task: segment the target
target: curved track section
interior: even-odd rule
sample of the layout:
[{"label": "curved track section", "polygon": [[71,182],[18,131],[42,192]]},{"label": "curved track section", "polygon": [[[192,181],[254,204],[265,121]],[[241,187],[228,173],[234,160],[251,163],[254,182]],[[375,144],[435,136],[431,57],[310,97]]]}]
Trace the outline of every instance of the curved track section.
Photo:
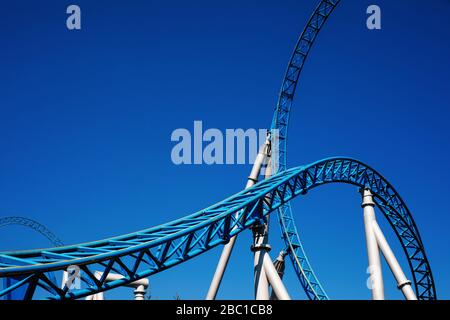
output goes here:
[{"label": "curved track section", "polygon": [[25,217],[15,216],[10,216],[6,217],[0,217],[0,227],[11,225],[19,225],[27,227],[32,229],[39,233],[45,237],[56,247],[64,245],[62,241],[53,233],[45,226],[38,222],[34,220]]},{"label": "curved track section", "polygon": [[[377,204],[394,229],[402,244],[409,263],[416,293],[419,299],[435,299],[436,295],[432,274],[418,230],[406,205],[391,185],[378,173],[359,161],[347,158],[330,158],[305,166],[286,170],[199,212],[165,224],[130,234],[88,243],[51,249],[0,253],[0,277],[20,277],[20,281],[0,292],[0,296],[26,285],[25,299],[32,299],[37,288],[45,290],[47,299],[79,298],[95,293],[117,287],[154,274],[186,261],[228,241],[230,237],[262,221],[264,217],[297,196],[306,194],[308,190],[332,182],[346,183],[371,189]],[[81,279],[85,284],[85,288],[70,290],[66,287],[61,289],[46,278],[50,271],[63,270],[72,265],[77,265],[82,272]],[[122,274],[124,278],[106,283],[106,275],[112,271]],[[98,279],[94,276],[95,269],[104,271],[102,278]]]},{"label": "curved track section", "polygon": [[[11,225],[18,225],[22,226],[27,227],[37,232],[49,240],[52,245],[56,247],[59,247],[64,245],[62,241],[52,232],[48,228],[42,224],[32,219],[24,217],[18,216],[8,216],[6,217],[0,217],[0,228],[5,227]],[[22,290],[17,290],[19,291],[9,293],[4,297],[8,300],[17,298],[22,296],[23,292],[18,292]],[[12,286],[22,279],[21,277],[17,278],[11,278],[9,279],[5,278],[4,285],[7,286]],[[54,273],[49,273],[47,276],[50,281],[55,284],[57,283],[56,278]]]},{"label": "curved track section", "polygon": [[[316,38],[326,21],[337,5],[340,0],[321,0],[313,13],[299,38],[289,63],[282,85],[273,118],[271,128],[278,130],[277,139],[272,139],[272,145],[277,146],[278,155],[278,159],[275,158],[273,172],[280,172],[286,170],[287,164],[287,135],[291,109],[300,74],[302,70],[307,57]],[[327,300],[328,297],[319,281],[313,271],[302,245],[294,220],[291,205],[288,203],[278,208],[278,217],[284,241],[296,274],[299,279],[306,294],[309,299],[323,300]],[[272,137],[276,136],[272,133]]]}]

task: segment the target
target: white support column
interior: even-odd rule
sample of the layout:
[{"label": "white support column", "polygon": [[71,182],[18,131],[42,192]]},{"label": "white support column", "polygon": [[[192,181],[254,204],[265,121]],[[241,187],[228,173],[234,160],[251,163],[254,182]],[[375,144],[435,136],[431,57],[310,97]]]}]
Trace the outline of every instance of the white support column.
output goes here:
[{"label": "white support column", "polygon": [[[290,300],[290,297],[277,271],[274,266],[269,254],[271,248],[268,243],[269,229],[269,217],[267,217],[265,224],[257,227],[254,230],[254,245],[251,249],[254,251],[255,279],[255,296],[257,300],[266,300],[270,299],[269,284],[270,284],[276,297],[281,300]],[[269,154],[265,174],[265,178],[267,179],[272,175],[271,160],[270,156]],[[270,200],[270,194],[266,195],[266,200]]]},{"label": "white support column", "polygon": [[217,292],[220,286],[225,271],[228,263],[229,262],[229,258],[233,249],[237,236],[235,236],[230,238],[230,241],[225,245],[223,249],[212,280],[205,300],[215,300],[216,298]]},{"label": "white support column", "polygon": [[407,279],[402,269],[388,243],[383,233],[375,219],[372,223],[374,232],[378,245],[382,252],[393,274],[396,279],[399,290],[400,289],[407,300],[418,300],[411,286],[411,282]]},{"label": "white support column", "polygon": [[264,269],[266,273],[269,282],[278,300],[291,300],[291,299],[279,275],[268,254],[265,254],[264,259]]},{"label": "white support column", "polygon": [[[217,266],[206,297],[206,300],[214,300],[216,297],[219,288],[230,257],[232,251],[236,240],[238,236],[230,237],[230,241],[225,245],[223,249]],[[261,146],[252,168],[251,173],[247,180],[246,189],[251,187],[258,181],[259,173],[268,151],[270,144],[270,138],[268,138],[265,143],[265,144]]]},{"label": "white support column", "polygon": [[362,191],[362,206],[364,213],[364,219],[366,238],[366,242],[368,255],[369,269],[371,284],[372,296],[373,300],[384,300],[384,288],[379,250],[373,227],[373,223],[376,219],[375,215],[374,204],[371,191],[367,188]]},{"label": "white support column", "polygon": [[[149,286],[149,281],[147,278],[143,278],[130,283],[124,286],[127,287],[135,288],[134,293],[134,300],[145,300],[145,296],[147,289]],[[105,282],[109,282],[122,279],[124,277],[119,274],[108,273],[106,277]],[[104,300],[104,292],[100,292],[86,297],[86,300]],[[95,275],[96,279],[101,279],[103,273],[96,270]]]},{"label": "white support column", "polygon": [[102,292],[100,292],[89,296],[87,296],[85,300],[104,300],[104,293]]},{"label": "white support column", "polygon": [[104,292],[100,292],[96,294],[95,300],[104,300]]},{"label": "white support column", "polygon": [[61,284],[61,289],[65,289],[64,288],[68,281],[68,273],[67,271],[63,271],[62,279]]},{"label": "white support column", "polygon": [[[268,243],[268,239],[269,217],[268,217],[265,224],[258,226],[253,229],[253,239],[254,243],[251,249],[254,254],[254,291],[256,300],[269,300],[270,298],[269,282],[266,274],[266,270],[264,267],[265,257],[271,249]],[[268,158],[267,165],[265,173],[266,180],[271,174],[270,157],[266,157]],[[267,199],[270,196],[266,196]]]},{"label": "white support column", "polygon": [[142,285],[138,285],[134,291],[134,293],[135,297],[134,300],[145,300],[146,287],[145,286],[141,284]]},{"label": "white support column", "polygon": [[[273,264],[278,275],[281,281],[282,281],[285,269],[285,258],[286,252],[284,251],[280,251],[279,255],[273,263]],[[270,300],[278,300],[278,298],[274,290],[272,289]]]},{"label": "white support column", "polygon": [[258,226],[253,229],[254,243],[251,248],[254,253],[254,292],[256,300],[269,300],[270,296],[269,289],[269,284],[268,280],[264,266],[264,261],[268,251],[270,251],[270,247],[267,243],[267,225],[263,224]]}]

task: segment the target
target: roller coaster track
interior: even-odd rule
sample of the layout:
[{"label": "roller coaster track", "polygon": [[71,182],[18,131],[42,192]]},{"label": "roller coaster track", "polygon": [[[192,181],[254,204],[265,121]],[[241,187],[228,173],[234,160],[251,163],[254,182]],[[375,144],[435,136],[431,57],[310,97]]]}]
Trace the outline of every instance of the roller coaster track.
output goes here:
[{"label": "roller coaster track", "polygon": [[[312,269],[304,251],[294,221],[290,200],[318,186],[330,183],[347,183],[371,190],[378,207],[387,219],[401,243],[409,265],[416,294],[419,299],[437,299],[432,274],[418,230],[406,205],[391,185],[374,170],[360,162],[349,158],[330,158],[302,167],[286,170],[287,136],[291,109],[300,74],[316,37],[340,0],[322,0],[309,20],[297,43],[286,72],[270,129],[277,130],[277,139],[271,140],[279,154],[271,161],[278,170],[278,174],[197,213],[160,226],[113,238],[78,245],[48,249],[0,253],[0,278],[15,279],[0,292],[0,297],[20,290],[23,299],[38,298],[42,290],[44,298],[55,299],[80,298],[127,284],[170,268],[201,254],[216,246],[227,243],[231,237],[257,224],[265,222],[264,217],[277,209],[284,241],[298,277],[309,298],[323,300],[328,298]],[[83,271],[80,275],[84,287],[79,289],[60,288],[52,278],[57,271],[64,271],[75,264]],[[106,277],[111,271],[120,274],[124,277],[112,282],[106,282]],[[103,276],[98,280],[95,275],[95,270],[103,270]],[[36,227],[39,233],[39,226],[32,224]]]},{"label": "roller coaster track", "polygon": [[[12,225],[18,225],[26,227],[31,229],[37,232],[49,240],[52,245],[56,247],[59,247],[64,245],[62,241],[52,232],[45,226],[39,222],[29,218],[20,216],[7,216],[5,217],[0,217],[0,228]],[[14,278],[4,278],[4,286],[10,286],[14,285],[18,280]],[[20,296],[22,292],[16,291],[14,296],[12,291],[5,296],[7,300],[15,299],[15,296]],[[48,273],[49,280],[53,283],[57,283],[56,278],[54,273]]]},{"label": "roller coaster track", "polygon": [[[273,159],[273,172],[286,170],[287,166],[287,143],[288,129],[292,105],[300,75],[307,57],[316,38],[328,18],[336,7],[340,0],[322,0],[314,11],[298,40],[288,65],[282,84],[278,100],[277,106],[274,113],[271,127],[272,131],[277,130],[277,139],[272,139],[272,145],[278,148],[278,159]],[[278,217],[283,239],[296,274],[308,298],[316,300],[327,300],[328,296],[316,276],[309,262],[303,247],[295,222],[290,202],[281,206],[278,210]],[[271,137],[275,137],[274,133]]]},{"label": "roller coaster track", "polygon": [[[0,253],[0,277],[12,277],[18,280],[13,286],[5,288],[0,292],[0,297],[14,290],[25,287],[23,299],[33,299],[38,288],[45,292],[45,298],[54,299],[80,298],[89,295],[121,286],[162,271],[184,262],[228,241],[233,236],[263,221],[264,217],[299,195],[305,195],[310,189],[330,183],[346,183],[371,190],[377,205],[389,222],[401,243],[407,258],[413,279],[414,288],[419,299],[435,299],[436,295],[432,274],[418,230],[406,205],[399,195],[386,179],[373,169],[357,160],[346,158],[329,158],[312,164],[283,171],[257,184],[203,210],[180,219],[155,227],[129,234],[98,241],[70,246],[37,250]],[[66,286],[62,289],[49,280],[49,273],[66,270],[70,265],[78,265],[83,288],[70,290]],[[111,272],[120,273],[124,278],[111,282],[106,282],[106,276]],[[99,280],[95,276],[95,270],[103,270],[103,275]]]},{"label": "roller coaster track", "polygon": [[35,220],[24,217],[16,216],[9,216],[5,217],[0,217],[0,228],[10,225],[19,225],[27,227],[32,229],[39,233],[43,236],[47,238],[55,247],[63,246],[63,242],[52,232],[45,226]]}]

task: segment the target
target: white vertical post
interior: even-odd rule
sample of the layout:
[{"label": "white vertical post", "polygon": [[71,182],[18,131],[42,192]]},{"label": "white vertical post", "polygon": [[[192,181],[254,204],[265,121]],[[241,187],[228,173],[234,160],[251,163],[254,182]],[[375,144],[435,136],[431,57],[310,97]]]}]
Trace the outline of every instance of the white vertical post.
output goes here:
[{"label": "white vertical post", "polygon": [[138,285],[134,291],[135,298],[133,299],[136,300],[145,300],[145,296],[146,290],[145,286],[141,284],[142,285]]},{"label": "white vertical post", "polygon": [[278,300],[291,300],[291,299],[273,263],[270,258],[269,254],[265,254],[264,259],[264,269],[268,278],[268,280]]},{"label": "white vertical post", "polygon": [[418,300],[411,286],[411,282],[407,279],[402,269],[388,243],[381,229],[375,219],[372,223],[373,228],[377,242],[393,274],[396,279],[399,290],[400,289],[407,300]]},{"label": "white vertical post", "polygon": [[[255,263],[255,296],[257,300],[266,300],[270,299],[269,284],[271,285],[274,293],[279,300],[290,300],[290,297],[278,273],[273,264],[269,254],[270,249],[271,249],[268,243],[269,229],[269,217],[267,217],[265,224],[261,226],[256,227],[254,231],[254,243],[256,244],[252,248],[255,253],[254,259]],[[269,154],[265,174],[266,179],[272,175],[271,159]],[[266,195],[266,199],[270,201],[270,194]]]},{"label": "white vertical post", "polygon": [[63,290],[66,285],[68,281],[68,273],[67,271],[63,271],[61,286],[61,290],[62,288]]},{"label": "white vertical post", "polygon": [[269,284],[265,268],[263,267],[264,263],[265,256],[267,256],[266,252],[270,250],[270,247],[267,243],[267,224],[257,226],[253,229],[254,241],[254,245],[252,246],[252,250],[254,253],[254,292],[256,300],[269,300],[270,296],[269,291]]},{"label": "white vertical post", "polygon": [[104,300],[104,293],[102,292],[98,292],[100,293],[96,293],[92,295],[87,296],[85,299],[86,300]]},{"label": "white vertical post", "polygon": [[[145,300],[145,296],[147,289],[149,286],[149,281],[147,278],[143,278],[130,283],[123,286],[135,288],[134,293],[134,300]],[[105,279],[105,282],[109,282],[122,279],[123,275],[118,274],[108,273]],[[99,292],[92,295],[86,297],[86,300],[104,300],[104,292]],[[103,272],[95,271],[95,277],[100,280],[103,275]]]},{"label": "white vertical post", "polygon": [[94,300],[104,300],[104,292],[100,292],[94,295]]},{"label": "white vertical post", "polygon": [[217,265],[216,270],[210,285],[206,298],[206,300],[213,300],[216,298],[217,292],[223,278],[224,273],[226,268],[229,261],[230,256],[236,240],[238,236],[230,237],[230,241],[225,245],[223,249]]},{"label": "white vertical post", "polygon": [[[268,228],[269,230],[268,217],[264,225],[257,226],[253,230],[254,245],[252,246],[252,250],[254,253],[254,291],[256,300],[270,300],[269,284],[268,279],[266,274],[266,270],[264,267],[265,257],[270,250],[270,246],[268,244]],[[266,180],[271,174],[270,157],[265,158],[268,159],[265,174]]]},{"label": "white vertical post", "polygon": [[[278,275],[281,281],[282,281],[285,269],[285,258],[286,252],[284,251],[280,251],[279,255],[273,263],[273,264]],[[278,300],[278,298],[274,290],[272,289],[270,300]]]},{"label": "white vertical post", "polygon": [[371,191],[366,188],[362,190],[362,206],[364,213],[364,221],[366,237],[366,241],[368,256],[370,278],[371,284],[372,296],[373,300],[384,300],[384,288],[379,250],[373,227],[373,223],[376,219],[375,215],[374,204]]},{"label": "white vertical post", "polygon": [[[230,241],[225,245],[223,249],[217,266],[206,297],[206,300],[213,300],[215,299],[220,285],[232,251],[236,240],[238,236],[230,237]],[[259,173],[264,160],[267,154],[269,148],[270,142],[270,138],[268,138],[265,143],[265,144],[261,146],[258,154],[253,165],[251,173],[247,180],[246,189],[254,185],[258,180]]]}]

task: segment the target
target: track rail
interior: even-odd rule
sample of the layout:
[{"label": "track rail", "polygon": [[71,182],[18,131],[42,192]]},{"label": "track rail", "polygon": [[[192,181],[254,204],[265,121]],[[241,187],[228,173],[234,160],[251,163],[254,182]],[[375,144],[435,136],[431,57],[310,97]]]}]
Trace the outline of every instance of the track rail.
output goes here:
[{"label": "track rail", "polygon": [[[273,173],[277,168],[279,173],[287,169],[287,146],[288,130],[292,104],[303,66],[317,36],[328,18],[336,7],[340,0],[321,0],[317,6],[300,36],[293,52],[286,71],[273,117],[271,128],[278,130],[277,139],[272,139],[272,145],[277,144],[278,159],[274,159],[274,164]],[[284,241],[296,274],[308,298],[315,300],[327,300],[328,296],[316,276],[309,262],[301,241],[295,222],[290,203],[286,203],[278,209],[278,218],[282,233],[282,237]]]},{"label": "track rail", "polygon": [[[304,195],[309,190],[328,183],[346,183],[372,189],[376,203],[390,223],[401,242],[409,263],[415,290],[419,299],[436,299],[436,294],[432,274],[418,230],[406,205],[392,186],[377,172],[360,161],[348,158],[330,158],[305,166],[286,170],[258,183],[254,186],[196,213],[162,225],[137,232],[94,242],[49,249],[9,252],[0,252],[0,277],[14,277],[19,280],[15,284],[0,291],[0,297],[25,286],[23,299],[39,298],[35,295],[38,288],[45,292],[44,297],[51,299],[70,299],[83,297],[130,283],[138,279],[152,275],[184,262],[228,241],[230,237],[243,231],[262,221],[264,217],[299,195]],[[65,270],[72,265],[79,266],[84,287],[72,291],[66,287],[62,289],[50,281],[48,276],[52,271]],[[106,276],[111,272],[122,274],[124,278],[111,282],[106,282]],[[95,270],[103,270],[103,278],[97,279],[94,274]]]}]

